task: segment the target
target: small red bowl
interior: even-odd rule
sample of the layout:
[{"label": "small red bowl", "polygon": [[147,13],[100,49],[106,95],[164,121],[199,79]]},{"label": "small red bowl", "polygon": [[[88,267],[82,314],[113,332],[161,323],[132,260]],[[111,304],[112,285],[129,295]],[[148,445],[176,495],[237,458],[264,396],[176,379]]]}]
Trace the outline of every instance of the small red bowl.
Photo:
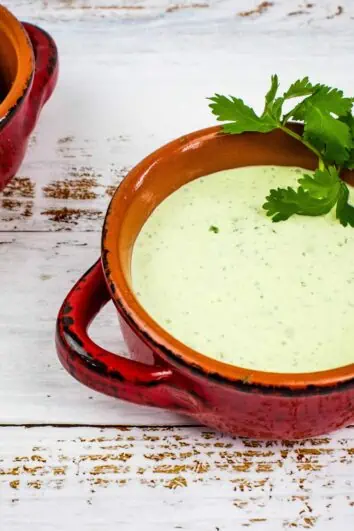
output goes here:
[{"label": "small red bowl", "polygon": [[[242,166],[274,164],[315,168],[316,160],[300,143],[279,131],[266,134],[223,135],[217,127],[187,135],[163,147],[138,164],[127,176],[114,195],[104,223],[101,260],[96,263],[73,288],[65,300],[58,315],[56,341],[58,354],[63,365],[79,381],[103,393],[137,403],[166,408],[193,417],[202,423],[231,434],[264,439],[296,439],[319,435],[354,422],[354,364],[327,371],[299,374],[284,374],[255,371],[222,363],[193,350],[174,338],[154,321],[141,306],[135,297],[131,286],[130,267],[133,245],[141,228],[153,210],[170,194],[184,184],[198,177],[218,171]],[[106,351],[95,344],[87,335],[87,328],[100,309],[111,299],[117,308],[124,336],[132,358],[128,359]]]},{"label": "small red bowl", "polygon": [[56,84],[58,73],[58,55],[54,41],[47,33],[35,26],[25,23],[21,24],[6,8],[0,5],[0,192],[20,168],[26,150],[29,136],[35,125],[41,109],[52,93]]}]

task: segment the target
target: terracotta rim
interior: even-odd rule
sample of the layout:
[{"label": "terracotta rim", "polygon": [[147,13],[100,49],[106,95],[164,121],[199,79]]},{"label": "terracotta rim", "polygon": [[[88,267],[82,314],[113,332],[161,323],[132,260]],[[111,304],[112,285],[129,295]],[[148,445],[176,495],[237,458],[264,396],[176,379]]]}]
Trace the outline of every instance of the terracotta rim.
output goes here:
[{"label": "terracotta rim", "polygon": [[0,104],[0,128],[3,124],[5,119],[15,108],[22,99],[31,83],[34,70],[34,58],[32,46],[25,30],[20,22],[4,7],[0,5],[0,31],[5,33],[10,40],[15,50],[18,62],[16,76],[11,88],[4,99]]},{"label": "terracotta rim", "polygon": [[183,144],[184,149],[188,149],[187,145],[195,149],[200,142],[213,138],[220,134],[220,127],[215,127],[197,131],[166,144],[143,160],[129,172],[114,194],[105,219],[102,237],[102,258],[105,277],[113,299],[119,312],[134,326],[139,330],[143,338],[166,356],[192,370],[196,370],[205,376],[227,383],[246,383],[248,388],[259,387],[267,388],[271,387],[293,391],[300,391],[325,388],[354,383],[354,363],[334,369],[309,373],[272,373],[243,368],[221,362],[208,357],[190,348],[176,339],[154,321],[139,303],[136,298],[123,271],[117,250],[118,234],[114,221],[120,216],[120,204],[128,190],[132,188],[159,159],[167,157]]}]

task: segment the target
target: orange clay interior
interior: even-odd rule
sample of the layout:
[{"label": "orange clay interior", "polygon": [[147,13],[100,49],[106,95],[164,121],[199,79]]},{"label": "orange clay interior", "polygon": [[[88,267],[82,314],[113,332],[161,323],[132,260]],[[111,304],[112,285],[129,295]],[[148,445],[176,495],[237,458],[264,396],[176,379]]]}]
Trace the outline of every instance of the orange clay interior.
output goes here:
[{"label": "orange clay interior", "polygon": [[32,48],[24,29],[18,20],[6,9],[0,5],[0,119],[4,117],[7,113],[17,102],[24,92],[32,75],[34,64]]},{"label": "orange clay interior", "polygon": [[[152,319],[139,304],[132,292],[130,270],[133,245],[144,223],[158,204],[179,187],[201,176],[222,170],[251,165],[277,165],[298,166],[315,170],[317,159],[299,142],[279,131],[266,134],[221,135],[219,128],[212,128],[188,135],[165,146],[145,159],[129,173],[117,191],[112,201],[106,220],[103,248],[108,251],[107,257],[109,272],[109,278],[115,288],[115,294],[119,299],[125,310],[141,328],[155,341],[175,353],[189,363],[197,364],[207,371],[221,374],[231,379],[243,379],[252,373],[251,382],[269,385],[285,385],[295,388],[301,388],[307,385],[330,385],[335,381],[348,380],[354,377],[354,364],[334,370],[319,373],[297,374],[275,374],[243,369],[214,360],[194,351],[171,336],[156,323]],[[346,177],[350,179],[352,175],[348,173]]]}]

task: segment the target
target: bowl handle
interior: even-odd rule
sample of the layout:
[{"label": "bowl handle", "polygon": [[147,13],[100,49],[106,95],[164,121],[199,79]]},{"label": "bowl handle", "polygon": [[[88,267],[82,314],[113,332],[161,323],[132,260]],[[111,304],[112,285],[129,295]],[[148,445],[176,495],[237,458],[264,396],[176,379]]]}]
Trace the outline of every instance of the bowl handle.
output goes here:
[{"label": "bowl handle", "polygon": [[28,35],[33,48],[35,59],[35,68],[32,86],[30,92],[30,100],[27,122],[27,135],[31,132],[37,120],[39,113],[44,105],[51,96],[56,84],[58,76],[58,53],[56,45],[52,37],[39,27],[28,23],[22,24]]},{"label": "bowl handle", "polygon": [[63,365],[71,375],[81,382],[94,389],[103,393],[136,403],[173,409],[181,413],[193,413],[198,407],[196,398],[183,389],[185,381],[184,377],[175,372],[167,366],[160,363],[151,366],[107,351],[96,344],[89,338],[87,330],[91,322],[101,309],[111,298],[106,283],[100,259],[75,285],[66,298],[59,312],[56,331],[56,344],[58,355]]}]

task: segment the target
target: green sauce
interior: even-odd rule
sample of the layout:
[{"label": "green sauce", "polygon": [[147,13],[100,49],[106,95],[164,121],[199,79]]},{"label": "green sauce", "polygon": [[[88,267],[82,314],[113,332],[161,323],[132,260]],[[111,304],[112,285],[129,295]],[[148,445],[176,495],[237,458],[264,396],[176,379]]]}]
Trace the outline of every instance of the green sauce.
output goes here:
[{"label": "green sauce", "polygon": [[300,168],[261,166],[229,170],[202,177],[180,188],[159,205],[144,225],[135,243],[132,260],[132,283],[137,299],[156,322],[184,344],[210,357],[230,364],[255,370],[293,373],[319,371],[354,363],[354,229],[342,227],[331,214],[315,218],[295,216],[283,223],[272,223],[262,209],[265,197],[271,188],[297,185]]}]

